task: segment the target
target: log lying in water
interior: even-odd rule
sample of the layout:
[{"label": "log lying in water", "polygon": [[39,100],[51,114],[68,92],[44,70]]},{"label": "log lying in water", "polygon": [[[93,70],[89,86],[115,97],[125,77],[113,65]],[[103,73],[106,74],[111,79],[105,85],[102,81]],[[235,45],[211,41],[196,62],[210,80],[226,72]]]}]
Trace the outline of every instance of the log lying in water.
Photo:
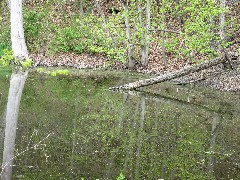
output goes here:
[{"label": "log lying in water", "polygon": [[201,70],[206,69],[208,68],[224,62],[226,61],[226,60],[225,56],[221,56],[219,57],[214,59],[210,61],[205,62],[194,66],[189,67],[173,72],[172,72],[165,74],[152,78],[140,80],[127,84],[120,86],[115,87],[111,87],[108,89],[113,90],[131,90],[142,87],[155,84],[166,81],[176,78],[186,75],[191,74],[189,73],[197,72]]}]

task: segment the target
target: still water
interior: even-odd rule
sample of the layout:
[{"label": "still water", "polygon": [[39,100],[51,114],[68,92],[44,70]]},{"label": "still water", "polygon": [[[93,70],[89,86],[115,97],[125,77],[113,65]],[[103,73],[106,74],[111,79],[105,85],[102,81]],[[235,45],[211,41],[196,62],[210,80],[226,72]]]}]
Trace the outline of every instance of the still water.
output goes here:
[{"label": "still water", "polygon": [[[21,100],[17,125],[12,170],[12,179],[88,179],[92,180],[101,179],[184,179],[240,179],[240,96],[236,95],[189,86],[180,86],[164,83],[146,88],[139,91],[126,93],[109,91],[109,87],[132,81],[141,77],[136,75],[126,74],[117,74],[113,72],[107,72],[101,73],[93,71],[86,71],[79,74],[66,77],[50,77],[43,75],[29,74],[25,84]],[[7,126],[2,115],[6,107],[9,84],[9,79],[3,76],[0,82],[0,109],[1,120],[0,143],[1,163],[3,159],[4,143],[4,130]],[[2,167],[2,173],[9,164],[4,163]]]}]

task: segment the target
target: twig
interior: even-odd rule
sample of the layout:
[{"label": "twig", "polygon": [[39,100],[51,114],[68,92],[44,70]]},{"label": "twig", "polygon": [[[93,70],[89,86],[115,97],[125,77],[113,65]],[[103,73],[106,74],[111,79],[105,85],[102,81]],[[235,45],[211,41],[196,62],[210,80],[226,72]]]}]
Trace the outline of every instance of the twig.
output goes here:
[{"label": "twig", "polygon": [[51,133],[49,134],[44,138],[43,139],[33,146],[29,148],[28,147],[23,151],[14,156],[10,159],[9,160],[9,161],[2,166],[2,170],[0,176],[2,176],[2,174],[7,165],[12,161],[10,160],[12,160],[28,151],[32,149],[34,149],[39,146],[42,142],[49,138],[49,136],[53,135],[55,133]]}]

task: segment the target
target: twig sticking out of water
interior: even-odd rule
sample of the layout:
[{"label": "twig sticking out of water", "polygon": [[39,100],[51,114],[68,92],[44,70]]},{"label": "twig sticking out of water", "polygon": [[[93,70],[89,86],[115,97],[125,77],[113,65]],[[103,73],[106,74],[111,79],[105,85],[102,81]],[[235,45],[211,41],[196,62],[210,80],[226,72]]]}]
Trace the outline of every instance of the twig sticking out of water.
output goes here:
[{"label": "twig sticking out of water", "polygon": [[50,133],[44,138],[40,141],[34,145],[30,147],[28,147],[24,150],[13,157],[6,163],[3,165],[2,166],[2,170],[0,174],[0,178],[2,175],[4,170],[11,161],[12,160],[28,151],[32,149],[36,149],[37,147],[41,145],[41,143],[48,139],[48,138],[55,133],[52,133],[54,132]]}]

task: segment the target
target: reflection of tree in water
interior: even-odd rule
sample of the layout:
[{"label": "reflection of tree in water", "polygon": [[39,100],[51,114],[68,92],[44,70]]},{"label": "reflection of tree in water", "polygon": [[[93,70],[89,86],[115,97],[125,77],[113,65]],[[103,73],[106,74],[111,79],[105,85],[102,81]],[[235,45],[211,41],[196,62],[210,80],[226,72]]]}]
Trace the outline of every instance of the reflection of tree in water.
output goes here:
[{"label": "reflection of tree in water", "polygon": [[[0,117],[0,161],[2,164],[2,157],[4,146],[3,148],[4,137],[5,123],[6,109]],[[0,104],[1,102],[1,97],[0,99]]]},{"label": "reflection of tree in water", "polygon": [[2,166],[2,170],[1,174],[2,178],[7,180],[11,179],[12,173],[12,169],[14,153],[15,142],[16,134],[17,122],[19,109],[22,93],[22,91],[24,87],[25,81],[27,77],[27,73],[13,73],[11,77],[7,104],[5,120],[5,127],[4,146],[3,155]]},{"label": "reflection of tree in water", "polygon": [[[206,153],[210,151],[211,146],[216,152],[219,148],[219,130],[214,143],[210,146],[211,138],[213,143],[212,129],[213,117],[218,116],[218,112],[209,111],[206,107],[196,106],[190,103],[185,103],[171,99],[164,98],[138,97],[127,94],[120,94],[109,92],[97,87],[88,80],[83,80],[47,79],[45,84],[41,84],[38,80],[29,80],[25,88],[26,95],[22,102],[22,110],[20,116],[21,123],[18,132],[18,137],[25,137],[18,139],[18,149],[24,149],[28,144],[28,138],[32,133],[32,128],[37,128],[38,132],[32,141],[33,145],[49,133],[49,131],[54,131],[54,138],[50,138],[43,148],[25,154],[17,158],[16,165],[16,174],[23,174],[27,177],[44,177],[51,175],[56,178],[66,178],[85,177],[85,179],[104,178],[115,179],[122,172],[129,179],[154,179],[158,178],[167,179],[187,179],[191,177],[198,179],[204,179],[213,177],[208,173],[209,163],[211,158],[215,158],[214,162],[221,160],[214,155],[214,157]],[[28,116],[27,121],[24,120],[27,112]],[[30,165],[34,168],[29,168],[25,165]],[[216,164],[211,168],[216,169]],[[47,96],[50,92],[51,90],[51,96]],[[48,157],[46,161],[45,153]],[[29,108],[31,103],[31,111]]]}]

